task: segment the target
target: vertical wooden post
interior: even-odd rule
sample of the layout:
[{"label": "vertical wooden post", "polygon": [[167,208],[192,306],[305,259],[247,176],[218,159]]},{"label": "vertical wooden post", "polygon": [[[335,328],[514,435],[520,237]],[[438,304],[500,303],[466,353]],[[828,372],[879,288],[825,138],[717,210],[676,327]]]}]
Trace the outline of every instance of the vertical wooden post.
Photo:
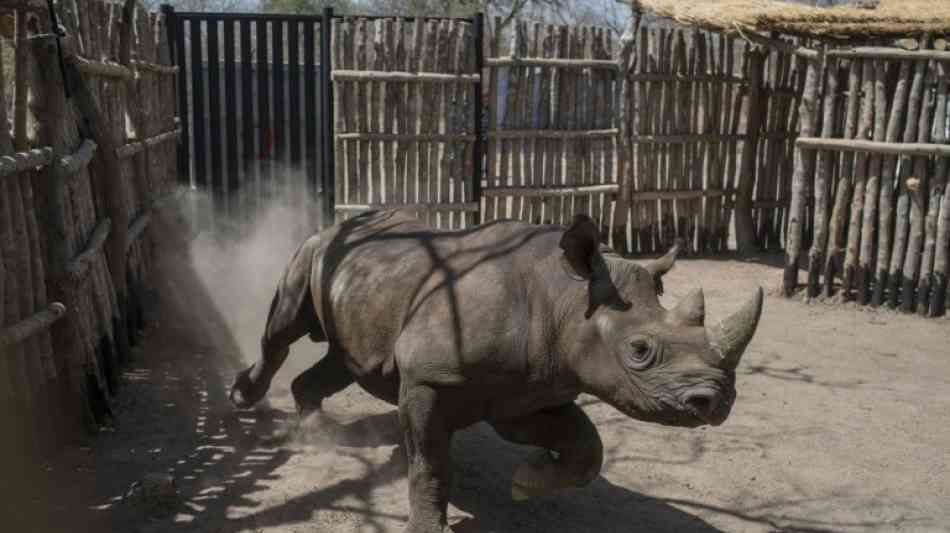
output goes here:
[{"label": "vertical wooden post", "polygon": [[[888,278],[888,268],[891,256],[894,184],[897,156],[889,155],[883,157],[882,166],[879,202],[878,233],[878,251],[875,284],[871,302],[874,307],[880,306],[883,301]],[[910,75],[911,63],[906,61],[901,64],[896,86],[893,93],[890,114],[885,140],[889,142],[896,142],[901,132],[900,127],[902,123],[904,110],[907,103],[907,95],[910,83]]]},{"label": "vertical wooden post", "polygon": [[104,212],[112,220],[112,228],[105,246],[106,255],[118,305],[118,317],[115,339],[120,357],[125,358],[129,353],[129,339],[126,324],[126,316],[128,305],[127,276],[127,247],[130,216],[126,202],[128,185],[123,178],[120,163],[116,153],[117,143],[114,132],[110,130],[108,122],[100,110],[96,99],[82,75],[75,61],[67,60],[64,70],[67,82],[72,93],[72,100],[80,118],[80,132],[84,137],[92,139],[98,146],[97,155],[92,164],[98,167],[96,174],[101,179],[97,185],[104,199]]},{"label": "vertical wooden post", "polygon": [[[819,276],[825,261],[825,249],[828,240],[829,204],[829,183],[831,175],[833,160],[837,154],[830,151],[823,151],[817,154],[818,158],[814,189],[814,235],[809,256],[807,294],[810,299],[817,296],[819,292]],[[823,97],[823,110],[821,135],[824,139],[832,137],[836,125],[835,120],[835,111],[838,94],[838,83],[837,60],[830,58],[825,68],[826,74],[826,88]]]},{"label": "vertical wooden post", "polygon": [[320,27],[320,67],[322,76],[321,81],[321,118],[323,125],[321,133],[322,161],[321,181],[324,195],[324,224],[332,224],[334,220],[335,206],[335,182],[336,178],[334,174],[335,164],[333,91],[331,53],[332,48],[333,7],[328,7],[323,10],[323,15]]},{"label": "vertical wooden post", "polygon": [[27,136],[27,81],[29,77],[29,65],[27,61],[28,49],[26,27],[26,12],[22,10],[15,10],[16,32],[15,68],[14,123],[14,146],[16,151],[21,152],[29,148]]},{"label": "vertical wooden post", "polygon": [[[918,288],[918,300],[917,311],[919,315],[923,316],[927,315],[931,307],[931,288],[934,283],[934,260],[936,252],[938,218],[945,191],[948,163],[948,157],[938,157],[936,163],[933,174],[930,179],[929,198],[925,227],[925,237]],[[947,140],[946,130],[948,75],[946,63],[938,62],[936,66],[939,71],[935,110],[933,121],[935,125],[933,140],[933,144],[945,144]]]},{"label": "vertical wooden post", "polygon": [[[75,434],[82,425],[91,434],[96,428],[95,418],[87,402],[82,364],[84,348],[82,344],[76,314],[77,297],[74,286],[66,279],[65,268],[71,257],[66,217],[66,177],[57,170],[57,165],[48,165],[44,171],[44,179],[38,181],[39,194],[43,197],[41,218],[45,229],[48,297],[66,304],[67,313],[51,330],[58,367],[62,370],[63,386],[64,434]],[[67,109],[61,74],[57,57],[57,37],[52,35],[39,35],[29,39],[34,62],[33,83],[34,96],[32,110],[37,120],[37,142],[53,147],[54,162],[64,153]]]},{"label": "vertical wooden post", "polygon": [[[814,160],[814,151],[796,147],[796,162],[792,182],[792,195],[790,204],[786,252],[786,261],[783,282],[783,291],[786,297],[791,297],[797,288],[802,232],[804,221],[808,178],[811,174]],[[820,70],[824,55],[822,51],[818,57],[808,59],[807,72],[800,107],[800,136],[813,136],[816,107],[816,97],[820,80]]]},{"label": "vertical wooden post", "polygon": [[[948,295],[948,256],[950,256],[950,193],[944,188],[942,202],[937,221],[934,266],[934,277],[929,309],[929,315],[933,317],[943,315],[945,311],[946,300]],[[945,174],[943,180],[945,185],[950,177]]]},{"label": "vertical wooden post", "polygon": [[[906,179],[911,176],[912,157],[902,156],[900,160],[901,171],[898,184],[900,192],[897,204],[893,246],[888,277],[888,305],[892,308],[896,308],[899,300],[899,290],[901,286],[902,268],[905,257],[906,243],[910,219],[909,212],[911,201]],[[927,69],[927,60],[916,61],[913,81],[909,98],[903,138],[903,142],[908,143],[916,142],[917,130],[920,106],[924,90],[924,80]]]},{"label": "vertical wooden post", "polygon": [[[469,201],[476,203],[479,207],[476,217],[476,224],[480,224],[483,219],[483,210],[481,206],[482,192],[482,160],[483,156],[482,131],[483,120],[482,115],[483,84],[481,78],[473,87],[474,99],[474,120],[473,129],[475,136],[473,147],[472,197]],[[474,37],[475,71],[479,76],[485,76],[484,61],[484,13],[476,13],[473,22]]]},{"label": "vertical wooden post", "polygon": [[[915,157],[913,161],[913,171],[912,178],[916,178],[917,184],[911,191],[910,227],[905,258],[904,257],[901,310],[906,313],[913,312],[915,308],[915,293],[921,260],[921,249],[923,244],[924,220],[927,211],[928,189],[928,181],[930,169],[929,157]],[[936,64],[933,68],[929,68],[924,86],[923,100],[918,121],[917,143],[929,143],[933,128],[932,115],[934,104],[933,92],[929,89],[935,84]],[[944,128],[944,122],[939,122],[940,129]]]},{"label": "vertical wooden post", "polygon": [[[827,298],[832,296],[835,275],[842,267],[844,247],[847,233],[847,227],[846,220],[849,201],[851,197],[852,173],[855,154],[846,152],[841,154],[833,209],[831,215],[823,278],[823,296]],[[854,138],[856,133],[859,107],[859,90],[861,74],[859,62],[852,60],[849,65],[848,84],[848,95],[845,118],[844,138]]]},{"label": "vertical wooden post", "polygon": [[[865,188],[868,171],[869,154],[857,152],[854,168],[853,193],[851,203],[847,242],[843,271],[841,298],[848,298],[853,285],[858,260],[865,195]],[[856,138],[864,140],[869,137],[873,117],[874,103],[874,96],[873,61],[866,59],[861,61],[862,72],[861,107],[859,123]]]},{"label": "vertical wooden post", "polygon": [[[857,302],[861,305],[865,305],[870,301],[869,284],[874,269],[873,254],[875,241],[875,232],[878,219],[878,203],[882,170],[882,155],[873,153],[869,159],[864,204],[863,222],[860,240],[860,251],[855,282],[855,294]],[[885,80],[886,68],[884,62],[878,61],[873,63],[874,74],[873,86],[874,90],[874,117],[873,140],[880,142],[886,138],[887,117],[887,108]]]}]

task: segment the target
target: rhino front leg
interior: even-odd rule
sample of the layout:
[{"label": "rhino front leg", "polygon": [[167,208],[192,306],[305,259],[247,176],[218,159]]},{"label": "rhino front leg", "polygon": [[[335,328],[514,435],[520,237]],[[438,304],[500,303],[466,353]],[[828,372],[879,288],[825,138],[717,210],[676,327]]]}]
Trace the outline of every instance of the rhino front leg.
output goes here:
[{"label": "rhino front leg", "polygon": [[400,391],[399,408],[399,420],[404,433],[409,464],[409,491],[410,511],[405,533],[441,533],[447,529],[447,510],[450,482],[450,443],[452,434],[444,413],[440,411],[435,390],[425,386],[408,386],[403,384]]},{"label": "rhino front leg", "polygon": [[594,480],[600,472],[603,460],[603,446],[596,428],[581,408],[573,403],[547,409],[514,420],[490,423],[504,439],[520,444],[534,445],[543,448],[530,454],[515,472],[512,482],[512,497],[516,500],[524,500],[531,497],[549,494],[559,489],[585,486]]}]

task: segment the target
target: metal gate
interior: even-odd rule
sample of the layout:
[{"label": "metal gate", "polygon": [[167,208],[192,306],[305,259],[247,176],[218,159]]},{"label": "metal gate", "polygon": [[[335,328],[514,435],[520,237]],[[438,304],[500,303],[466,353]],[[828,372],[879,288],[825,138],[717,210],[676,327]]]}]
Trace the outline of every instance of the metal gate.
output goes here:
[{"label": "metal gate", "polygon": [[266,198],[280,198],[308,207],[319,197],[325,215],[332,204],[331,173],[325,170],[332,169],[331,120],[329,85],[329,33],[322,30],[329,15],[245,14],[223,13],[172,12],[176,63],[179,67],[178,103],[183,135],[179,151],[181,183],[210,192],[216,208],[245,218],[245,211],[253,209]]}]

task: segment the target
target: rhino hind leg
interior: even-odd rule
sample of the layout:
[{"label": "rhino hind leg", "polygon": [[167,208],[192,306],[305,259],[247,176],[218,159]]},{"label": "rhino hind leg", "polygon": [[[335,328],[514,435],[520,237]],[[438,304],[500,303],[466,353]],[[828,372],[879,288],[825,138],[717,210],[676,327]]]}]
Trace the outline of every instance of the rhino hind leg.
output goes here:
[{"label": "rhino hind leg", "polygon": [[505,439],[515,443],[539,446],[517,469],[512,479],[512,499],[519,500],[550,494],[560,489],[586,486],[595,479],[600,472],[603,460],[603,446],[596,428],[580,407],[573,403],[544,410],[510,421],[492,422],[493,428]]},{"label": "rhino hind leg", "polygon": [[344,363],[344,352],[338,346],[331,344],[325,356],[311,367],[297,376],[291,384],[291,389],[299,414],[302,418],[315,411],[321,409],[323,400],[344,389],[354,382],[355,378]]}]

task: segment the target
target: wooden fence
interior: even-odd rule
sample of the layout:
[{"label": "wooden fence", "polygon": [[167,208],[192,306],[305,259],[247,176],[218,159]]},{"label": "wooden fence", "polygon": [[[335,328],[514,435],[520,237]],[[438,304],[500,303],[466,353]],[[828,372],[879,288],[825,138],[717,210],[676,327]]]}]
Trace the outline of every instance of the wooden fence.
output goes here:
[{"label": "wooden fence", "polygon": [[615,38],[604,28],[531,24],[521,21],[514,26],[509,55],[501,56],[495,41],[486,63],[490,73],[489,124],[483,213],[486,220],[507,217],[534,222],[569,223],[574,213],[585,212],[608,227],[611,221],[612,197],[619,189],[616,150],[619,138],[620,65],[614,57]]},{"label": "wooden fence", "polygon": [[[0,116],[0,385],[0,423],[9,430],[0,444],[4,457],[22,457],[94,428],[109,414],[108,399],[116,393],[117,373],[142,322],[141,299],[149,272],[153,244],[148,231],[151,210],[176,187],[176,129],[173,73],[163,15],[148,12],[133,0],[118,4],[89,0],[58,2],[58,17],[67,34],[61,39],[49,33],[50,17],[44,5],[33,2],[6,2],[2,6],[16,17],[13,135],[7,130],[7,116]],[[0,94],[0,114],[5,115],[7,95]],[[32,93],[30,111],[25,96]]]},{"label": "wooden fence", "polygon": [[[950,52],[925,49],[915,51],[871,47],[842,50],[800,51],[808,62],[808,73],[803,91],[801,134],[798,140],[793,197],[794,226],[788,233],[785,291],[790,295],[797,289],[799,266],[807,268],[807,296],[833,296],[863,304],[882,305],[930,316],[942,315],[947,304],[948,254],[950,250],[950,195],[945,194],[950,154],[947,138],[948,64]],[[810,248],[804,226],[814,226]],[[803,208],[813,198],[813,214]]]},{"label": "wooden fence", "polygon": [[335,210],[341,218],[377,207],[402,208],[418,212],[419,216],[441,227],[453,228],[473,225],[478,206],[473,200],[473,175],[478,141],[473,129],[477,113],[480,76],[475,69],[478,46],[473,20],[414,18],[334,18],[332,36],[335,125]]},{"label": "wooden fence", "polygon": [[599,28],[541,25],[516,24],[509,56],[501,57],[493,49],[487,61],[490,77],[488,146],[484,218],[509,217],[535,222],[564,223],[576,212],[585,212],[600,223],[612,246],[627,253],[653,253],[668,249],[677,237],[685,239],[695,251],[714,253],[728,250],[731,218],[738,188],[745,182],[749,201],[738,206],[747,217],[748,245],[779,250],[790,193],[792,144],[797,130],[797,88],[801,78],[800,62],[791,54],[779,51],[750,53],[750,45],[720,35],[689,28],[646,26],[636,29],[632,39],[616,42],[611,33]]}]

